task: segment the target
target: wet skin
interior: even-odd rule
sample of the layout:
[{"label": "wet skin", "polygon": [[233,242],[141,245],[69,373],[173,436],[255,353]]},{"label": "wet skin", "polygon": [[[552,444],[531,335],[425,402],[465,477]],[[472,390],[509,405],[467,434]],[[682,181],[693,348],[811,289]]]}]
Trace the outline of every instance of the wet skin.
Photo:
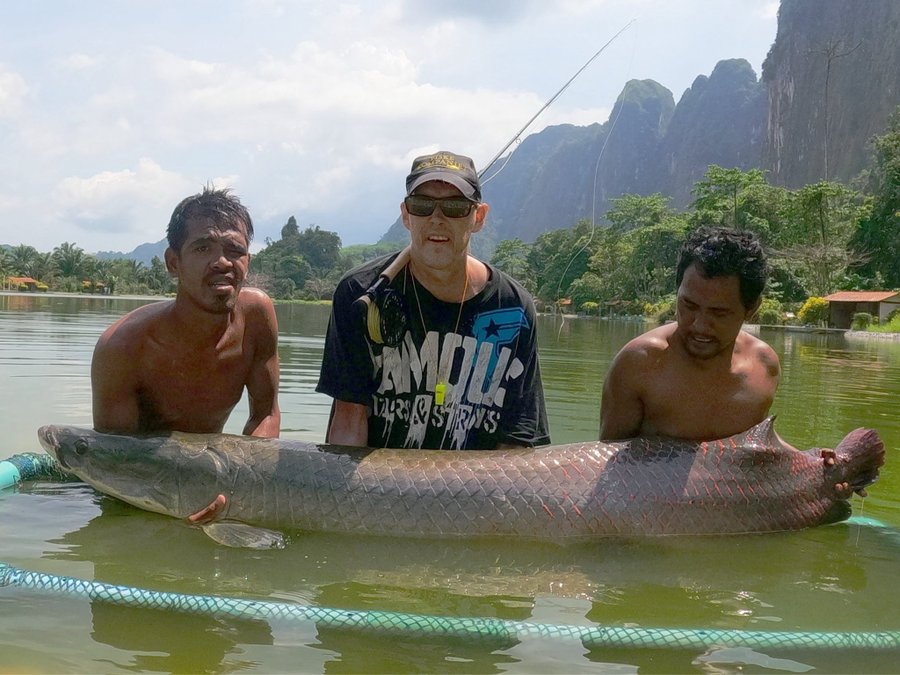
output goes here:
[{"label": "wet skin", "polygon": [[708,440],[727,437],[750,428],[764,419],[774,398],[780,371],[777,355],[764,342],[741,330],[742,323],[755,312],[756,306],[745,308],[741,302],[738,277],[734,276],[706,278],[693,266],[686,270],[678,291],[676,310],[677,321],[654,329],[632,340],[616,356],[605,381],[601,409],[601,439],[612,440],[641,436],[661,435],[692,440]]},{"label": "wet skin", "polygon": [[[247,236],[243,226],[228,226],[201,219],[188,222],[186,241],[178,251],[166,250],[166,261],[169,272],[178,277],[178,291],[174,301],[155,303],[136,309],[108,328],[97,343],[92,364],[94,427],[100,431],[127,433],[148,433],[175,430],[200,433],[219,433],[247,387],[251,411],[242,433],[249,435],[278,437],[280,429],[280,413],[277,402],[278,377],[277,322],[271,300],[260,290],[243,288],[250,261]],[[225,501],[221,494],[208,508],[194,517],[200,520],[214,517]]]}]

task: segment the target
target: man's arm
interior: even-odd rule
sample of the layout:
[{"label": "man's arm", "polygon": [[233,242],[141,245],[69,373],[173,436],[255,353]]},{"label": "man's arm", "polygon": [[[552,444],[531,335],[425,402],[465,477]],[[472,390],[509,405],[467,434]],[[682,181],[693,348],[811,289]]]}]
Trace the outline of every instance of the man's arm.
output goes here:
[{"label": "man's arm", "polygon": [[246,326],[249,334],[254,336],[254,359],[246,382],[249,402],[249,418],[243,429],[245,435],[276,438],[280,435],[280,409],[278,403],[278,393],[280,377],[279,360],[277,348],[278,334],[277,318],[271,300],[263,292],[253,291],[253,308],[248,312],[247,321],[254,324]]},{"label": "man's arm", "polygon": [[362,404],[352,403],[335,399],[333,403],[332,414],[326,436],[326,443],[351,446],[366,446],[368,442],[368,407]]},{"label": "man's arm", "polygon": [[370,347],[364,331],[364,323],[361,316],[353,307],[354,300],[359,297],[367,286],[368,278],[361,282],[352,276],[342,279],[333,296],[332,311],[326,335],[319,380],[315,391],[330,396],[333,401],[325,441],[334,444],[364,447],[368,445],[369,409],[373,387]]},{"label": "man's arm", "polygon": [[604,383],[601,403],[600,430],[600,440],[622,440],[638,436],[641,428],[644,416],[644,408],[638,384],[641,378],[640,371],[640,355],[632,351],[627,344],[615,358],[608,372]]},{"label": "man's arm", "polygon": [[140,413],[137,388],[135,381],[135,355],[124,349],[115,335],[119,322],[106,330],[96,344],[93,354],[91,368],[92,406],[94,428],[101,432],[135,433],[139,431],[140,423]]}]

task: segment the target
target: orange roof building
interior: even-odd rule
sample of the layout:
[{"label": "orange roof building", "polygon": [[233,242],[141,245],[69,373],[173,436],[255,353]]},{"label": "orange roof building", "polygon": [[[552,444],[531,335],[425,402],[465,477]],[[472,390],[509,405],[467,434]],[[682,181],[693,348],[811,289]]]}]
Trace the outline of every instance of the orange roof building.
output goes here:
[{"label": "orange roof building", "polygon": [[28,277],[7,276],[3,284],[3,288],[7,290],[17,290],[21,287],[24,286],[31,291],[37,290],[38,286],[41,282],[32,278]]},{"label": "orange roof building", "polygon": [[854,314],[862,312],[866,312],[878,318],[879,322],[885,322],[890,313],[900,308],[900,292],[894,291],[842,291],[828,295],[824,299],[829,302],[830,325],[839,328],[849,328]]}]

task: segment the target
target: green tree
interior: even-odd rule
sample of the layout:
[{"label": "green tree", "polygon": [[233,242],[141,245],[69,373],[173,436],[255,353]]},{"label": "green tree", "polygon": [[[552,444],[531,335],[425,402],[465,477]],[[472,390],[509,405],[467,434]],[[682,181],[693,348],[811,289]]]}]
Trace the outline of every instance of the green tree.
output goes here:
[{"label": "green tree", "polygon": [[310,226],[297,236],[297,248],[295,252],[303,256],[316,273],[325,274],[338,265],[340,258],[341,242],[340,238],[336,233],[320,229],[318,226]]},{"label": "green tree", "polygon": [[745,202],[748,196],[755,194],[758,189],[766,185],[764,174],[759,168],[745,171],[735,168],[728,169],[717,165],[710,165],[703,179],[695,184],[693,191],[695,199],[692,205],[695,212],[695,218],[698,224],[720,225],[730,227],[741,228],[749,226]]},{"label": "green tree", "polygon": [[674,214],[674,210],[669,207],[669,198],[659,193],[655,193],[648,196],[629,194],[608,200],[614,205],[605,215],[606,220],[610,223],[610,228],[622,232],[660,224]]},{"label": "green tree", "polygon": [[808,293],[819,295],[827,294],[836,288],[839,279],[843,278],[847,269],[853,265],[862,262],[861,257],[849,249],[849,244],[857,229],[858,224],[868,211],[857,192],[837,183],[821,181],[803,188],[793,193],[788,203],[785,227],[780,235],[780,254],[789,260]]},{"label": "green tree", "polygon": [[150,267],[146,268],[146,272],[144,280],[149,290],[153,292],[165,294],[168,293],[174,293],[176,289],[176,283],[170,275],[165,264],[158,256],[153,256]]},{"label": "green tree", "polygon": [[597,275],[589,271],[584,274],[570,284],[570,297],[574,307],[579,308],[588,313],[597,314],[600,304],[600,300],[603,296],[604,292],[604,284],[602,279]]},{"label": "green tree", "polygon": [[36,263],[40,254],[34,247],[22,244],[14,247],[8,252],[9,267],[15,276],[27,276],[35,278],[33,275]]},{"label": "green tree", "polygon": [[623,264],[629,276],[630,298],[642,302],[652,302],[675,290],[675,270],[679,252],[685,240],[688,226],[684,220],[679,218],[671,218],[663,223],[631,231],[626,236],[630,243],[631,255]]},{"label": "green tree", "polygon": [[11,264],[10,257],[5,248],[0,247],[0,281],[5,282],[7,276],[12,275],[13,272]]},{"label": "green tree", "polygon": [[311,266],[302,255],[286,255],[278,259],[276,266],[276,277],[280,279],[287,278],[293,282],[295,288],[302,288],[305,284],[307,280],[313,276],[313,271]]},{"label": "green tree", "polygon": [[536,290],[533,278],[529,271],[528,254],[531,247],[519,238],[504,240],[498,243],[490,260],[490,264],[508,274],[524,286],[531,294]]},{"label": "green tree", "polygon": [[587,271],[590,258],[597,245],[597,232],[589,220],[583,219],[572,228],[545,232],[539,236],[526,255],[530,272],[535,282],[536,295],[543,300],[554,302],[568,295],[571,283],[580,277]]},{"label": "green tree", "polygon": [[597,232],[597,244],[588,263],[589,272],[599,283],[598,287],[594,281],[587,281],[587,287],[597,296],[586,298],[599,302],[601,306],[605,303],[630,297],[633,286],[630,281],[630,273],[631,267],[628,263],[633,255],[633,242],[622,233],[611,228]]},{"label": "green tree", "polygon": [[281,231],[281,236],[283,240],[299,236],[299,228],[295,217],[291,215]]},{"label": "green tree", "polygon": [[52,250],[52,257],[55,270],[60,277],[68,277],[79,278],[86,277],[90,265],[88,258],[84,251],[74,243],[64,242]]},{"label": "green tree", "polygon": [[900,288],[900,199],[900,106],[891,116],[886,132],[872,141],[875,154],[875,168],[870,172],[868,188],[872,196],[871,213],[861,220],[859,228],[851,240],[851,247],[862,257],[862,262],[854,267],[864,276],[882,282],[873,285],[889,288]]}]

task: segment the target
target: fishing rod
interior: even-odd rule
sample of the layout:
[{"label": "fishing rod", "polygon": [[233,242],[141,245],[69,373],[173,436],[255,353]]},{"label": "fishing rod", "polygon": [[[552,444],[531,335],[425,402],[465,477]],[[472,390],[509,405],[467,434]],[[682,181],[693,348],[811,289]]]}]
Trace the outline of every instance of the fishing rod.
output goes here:
[{"label": "fishing rod", "polygon": [[[408,244],[383,271],[368,289],[352,304],[364,317],[369,338],[374,343],[395,347],[399,345],[405,331],[406,318],[404,304],[399,294],[388,292],[388,287],[398,273],[406,267],[410,259],[410,247]],[[572,83],[598,56],[637,20],[632,19],[616,33],[581,66],[502,148],[477,175],[480,180],[487,172],[521,136],[531,125]],[[502,168],[482,182],[485,183],[494,178]]]},{"label": "fishing rod", "polygon": [[[508,148],[516,142],[527,129],[570,85],[600,54],[636,21],[636,19],[632,19],[606,42],[603,46],[588,59],[584,64],[528,121],[493,158],[479,174],[479,178],[484,174],[501,158]],[[490,180],[498,174],[495,174],[485,181]]]}]

